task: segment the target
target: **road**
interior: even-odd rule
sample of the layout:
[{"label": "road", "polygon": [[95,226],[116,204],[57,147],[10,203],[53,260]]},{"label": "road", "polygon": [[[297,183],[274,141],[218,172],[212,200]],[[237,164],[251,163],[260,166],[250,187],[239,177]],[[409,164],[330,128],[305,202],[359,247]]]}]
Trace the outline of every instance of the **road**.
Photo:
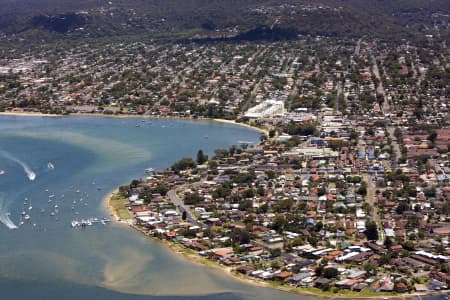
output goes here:
[{"label": "road", "polygon": [[387,126],[387,131],[389,134],[392,140],[392,145],[394,149],[394,153],[395,157],[393,159],[397,164],[398,159],[402,156],[398,142],[398,141],[394,134],[395,128],[394,126]]},{"label": "road", "polygon": [[375,55],[371,54],[372,61],[373,67],[372,66],[372,71],[375,77],[378,79],[379,83],[376,89],[377,93],[377,94],[382,96],[384,100],[383,105],[383,110],[385,114],[389,113],[390,111],[390,105],[388,100],[387,99],[384,87],[383,86],[378,66],[377,61]]},{"label": "road", "polygon": [[371,216],[371,219],[377,224],[378,234],[378,242],[383,243],[385,239],[385,233],[382,226],[380,217],[378,211],[377,203],[376,198],[376,184],[374,181],[373,175],[371,174],[370,174],[362,176],[365,178],[363,179],[367,181],[367,195],[366,202],[369,204],[370,210],[369,212]]},{"label": "road", "polygon": [[177,195],[176,190],[169,190],[167,194],[168,197],[179,210],[181,213],[186,212],[186,221],[194,225],[196,225],[203,228],[205,225],[198,221],[194,214],[191,211]]}]

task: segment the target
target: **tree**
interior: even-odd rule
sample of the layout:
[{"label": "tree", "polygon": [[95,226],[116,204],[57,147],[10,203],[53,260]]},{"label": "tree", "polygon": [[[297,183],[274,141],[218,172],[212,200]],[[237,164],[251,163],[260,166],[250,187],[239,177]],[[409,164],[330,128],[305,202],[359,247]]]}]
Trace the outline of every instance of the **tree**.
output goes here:
[{"label": "tree", "polygon": [[401,201],[398,206],[397,205],[396,212],[397,214],[401,214],[405,211],[409,210],[409,206],[407,202],[405,201]]},{"label": "tree", "polygon": [[388,237],[387,236],[384,242],[384,246],[388,249],[393,245],[393,241]]},{"label": "tree", "polygon": [[184,203],[188,205],[194,205],[198,203],[203,201],[204,199],[203,197],[196,192],[192,192],[194,193],[186,193],[185,196]]},{"label": "tree", "polygon": [[325,268],[322,272],[323,277],[327,278],[328,279],[335,278],[339,275],[339,271],[335,268],[329,267],[331,268]]},{"label": "tree", "polygon": [[427,139],[428,140],[434,145],[438,135],[436,131],[431,132],[428,136]]},{"label": "tree", "polygon": [[171,168],[173,171],[177,172],[191,168],[195,168],[197,164],[196,163],[192,158],[182,158],[177,162],[172,165]]},{"label": "tree", "polygon": [[208,156],[204,154],[202,150],[198,150],[197,154],[197,158],[196,159],[197,163],[201,165],[202,164],[208,160]]},{"label": "tree", "polygon": [[369,221],[367,222],[366,223],[366,229],[365,233],[368,240],[378,240],[378,235],[377,224],[373,221]]},{"label": "tree", "polygon": [[162,183],[158,183],[156,187],[153,191],[153,192],[158,193],[163,196],[165,196],[169,190],[168,186],[166,184]]}]

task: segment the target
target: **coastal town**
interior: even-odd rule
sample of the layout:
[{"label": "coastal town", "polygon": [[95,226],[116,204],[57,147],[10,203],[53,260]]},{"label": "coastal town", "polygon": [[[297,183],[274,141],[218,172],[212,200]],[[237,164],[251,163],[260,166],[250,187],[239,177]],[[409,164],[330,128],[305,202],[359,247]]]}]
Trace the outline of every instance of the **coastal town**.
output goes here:
[{"label": "coastal town", "polygon": [[99,47],[87,44],[68,49],[43,48],[41,52],[3,53],[0,62],[0,110],[7,113],[82,114],[86,115],[200,118],[220,118],[256,127],[261,131],[260,144],[243,143],[209,153],[199,150],[195,158],[182,158],[164,170],[147,169],[145,176],[121,187],[108,202],[117,219],[130,225],[147,235],[166,241],[206,261],[216,263],[236,276],[291,291],[315,293],[319,295],[382,296],[446,291],[450,286],[450,184],[449,51],[445,42],[428,35],[423,45],[415,45],[405,40],[394,45],[361,39],[336,40],[330,37],[305,37],[294,41],[270,43],[219,43],[211,45],[194,44],[122,43]]}]

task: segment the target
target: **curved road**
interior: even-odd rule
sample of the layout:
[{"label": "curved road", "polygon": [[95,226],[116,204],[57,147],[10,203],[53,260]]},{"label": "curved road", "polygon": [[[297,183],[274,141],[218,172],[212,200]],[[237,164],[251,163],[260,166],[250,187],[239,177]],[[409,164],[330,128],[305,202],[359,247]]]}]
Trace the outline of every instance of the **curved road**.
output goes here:
[{"label": "curved road", "polygon": [[167,195],[169,198],[181,213],[186,212],[186,221],[187,221],[192,224],[203,228],[205,225],[198,221],[194,214],[190,211],[189,207],[187,207],[184,203],[177,195],[176,190],[171,190],[169,191],[168,191]]}]

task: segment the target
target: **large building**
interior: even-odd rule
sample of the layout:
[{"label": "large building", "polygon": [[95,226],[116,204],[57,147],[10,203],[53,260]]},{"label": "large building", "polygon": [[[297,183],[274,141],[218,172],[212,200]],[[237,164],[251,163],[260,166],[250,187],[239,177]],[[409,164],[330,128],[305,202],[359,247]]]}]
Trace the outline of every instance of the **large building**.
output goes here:
[{"label": "large building", "polygon": [[283,101],[271,100],[267,100],[251,108],[245,113],[245,117],[252,118],[264,118],[279,117],[283,116],[285,112],[284,103]]}]

